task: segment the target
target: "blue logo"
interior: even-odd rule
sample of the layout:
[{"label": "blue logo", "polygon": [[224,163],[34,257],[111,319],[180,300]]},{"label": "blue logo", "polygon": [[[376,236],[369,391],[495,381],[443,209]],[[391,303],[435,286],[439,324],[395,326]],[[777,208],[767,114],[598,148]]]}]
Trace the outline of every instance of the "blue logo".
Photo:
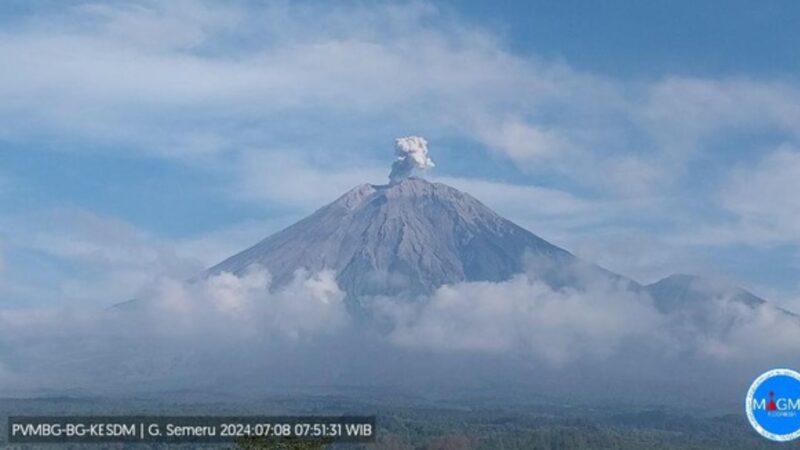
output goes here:
[{"label": "blue logo", "polygon": [[746,400],[746,412],[749,422],[758,433],[770,440],[782,442],[790,441],[800,437],[800,373],[789,369],[773,369],[759,376],[752,384],[748,392]]}]

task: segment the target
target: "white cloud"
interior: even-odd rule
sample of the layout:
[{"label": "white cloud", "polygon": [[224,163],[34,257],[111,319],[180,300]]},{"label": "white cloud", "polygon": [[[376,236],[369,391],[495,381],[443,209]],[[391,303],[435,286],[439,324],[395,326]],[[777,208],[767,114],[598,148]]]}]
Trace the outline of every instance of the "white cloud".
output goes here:
[{"label": "white cloud", "polygon": [[485,131],[482,138],[488,147],[503,153],[513,160],[524,165],[540,162],[549,158],[563,158],[565,153],[571,153],[573,146],[568,137],[558,130],[543,129],[523,122],[519,120],[513,120],[500,124],[499,129]]},{"label": "white cloud", "polygon": [[[273,290],[268,273],[257,268],[239,276],[224,273],[191,282],[162,277],[141,293],[139,301],[116,308],[99,310],[79,308],[0,310],[0,368],[5,367],[6,389],[78,388],[119,393],[120,386],[150,386],[149,390],[174,385],[186,389],[205,386],[212,380],[235,379],[236,390],[249,383],[263,387],[264,380],[297,385],[301,372],[314,386],[339,380],[351,385],[377,382],[370,374],[380,374],[382,382],[405,384],[407,372],[418,373],[428,384],[445,361],[457,361],[459,369],[490,375],[481,364],[482,355],[535,367],[538,374],[578,367],[595,369],[599,385],[610,381],[602,376],[622,361],[639,363],[635,376],[665,366],[687,370],[725,367],[728,362],[760,364],[763,358],[793,358],[800,325],[770,307],[751,309],[718,296],[673,314],[661,313],[647,296],[581,267],[573,268],[584,288],[553,288],[538,280],[533,266],[530,272],[500,283],[478,282],[444,286],[431,295],[412,302],[389,298],[371,298],[361,302],[369,314],[352,317],[331,271],[314,274],[298,272],[290,285]],[[363,320],[370,316],[389,326],[378,331]],[[515,378],[502,364],[494,376]],[[59,367],[58,377],[44,367]]]},{"label": "white cloud", "polygon": [[[788,316],[782,311],[770,306],[764,306],[752,309],[744,305],[726,302],[724,298],[715,301],[713,306],[719,311],[711,315],[707,328],[697,339],[696,345],[699,351],[715,358],[722,359],[736,358],[741,359],[751,358],[755,359],[770,355],[780,355],[786,357],[795,353],[800,335],[800,320],[796,317]],[[779,333],[773,330],[781,330]]]},{"label": "white cloud", "polygon": [[[0,135],[17,139],[81,140],[125,151],[151,154],[228,171],[237,186],[234,196],[313,203],[331,199],[313,194],[302,166],[325,168],[325,186],[340,192],[362,181],[382,181],[371,155],[384,155],[387,148],[370,145],[379,133],[387,143],[404,130],[417,130],[427,136],[464,136],[507,158],[531,175],[551,174],[595,189],[609,197],[646,199],[655,204],[664,195],[686,195],[681,178],[694,153],[705,151],[707,138],[731,130],[778,133],[783,140],[797,140],[800,119],[797,88],[785,83],[732,78],[722,80],[668,76],[661,80],[632,83],[578,71],[565,64],[512,53],[491,31],[470,26],[430,4],[336,6],[269,4],[242,6],[193,1],[163,3],[144,1],[135,3],[82,5],[17,24],[3,34],[0,56],[12,68],[1,73]],[[345,148],[348,161],[358,167],[349,175],[316,156]],[[282,164],[297,172],[299,181],[276,167]],[[291,155],[275,159],[278,152]]]},{"label": "white cloud", "polygon": [[209,3],[200,3],[192,1],[180,0],[165,4],[152,1],[114,5],[98,3],[89,3],[78,5],[67,15],[81,22],[81,28],[89,28],[117,43],[132,47],[158,50],[169,49],[179,50],[196,48],[204,43],[209,35],[231,31],[245,20],[241,12],[233,8],[227,8]]},{"label": "white cloud", "polygon": [[794,194],[800,190],[800,152],[791,147],[784,147],[766,156],[757,166],[740,169],[732,173],[721,194],[722,206],[737,216],[738,222],[729,235],[729,239],[741,242],[774,244],[789,243],[800,246],[800,197]]},{"label": "white cloud", "polygon": [[167,243],[144,231],[119,220],[78,209],[65,208],[31,215],[13,223],[8,232],[16,234],[15,245],[25,251],[44,256],[50,261],[45,266],[55,261],[54,272],[48,275],[45,284],[35,286],[50,302],[107,305],[133,298],[139,288],[162,276],[188,277],[202,269],[202,264],[198,261],[182,258]]},{"label": "white cloud", "polygon": [[[388,7],[345,9],[330,8],[314,9],[315,25],[310,27],[303,7],[266,6],[252,11],[215,7],[199,2],[183,2],[177,7],[148,2],[136,7],[108,6],[81,8],[66,16],[50,17],[9,34],[0,46],[0,56],[15,62],[13,71],[5,71],[2,79],[6,94],[3,110],[9,119],[17,117],[15,125],[6,127],[5,133],[32,132],[81,133],[93,139],[110,140],[180,158],[224,150],[249,130],[240,128],[237,137],[214,123],[257,122],[255,130],[297,109],[338,113],[378,112],[394,107],[399,111],[430,96],[441,109],[443,98],[457,97],[467,89],[485,87],[506,77],[499,64],[509,57],[498,53],[486,37],[443,21],[440,26],[451,34],[424,28],[418,22],[422,17],[439,14],[433,8],[412,6],[407,9]],[[266,34],[253,48],[234,50],[225,47],[225,35],[251,35]],[[88,27],[69,27],[70,21],[95,24]],[[375,29],[392,37],[378,40]],[[48,100],[46,109],[40,102],[45,96]],[[407,67],[425,67],[424,72]],[[494,64],[482,64],[499,58]]]},{"label": "white cloud", "polygon": [[239,175],[233,194],[241,199],[259,203],[270,202],[286,206],[291,206],[306,211],[311,211],[334,200],[345,192],[366,181],[384,185],[387,181],[389,163],[382,168],[372,167],[328,167],[312,165],[288,152],[272,151],[244,152],[238,171]]},{"label": "white cloud", "polygon": [[[753,307],[735,301],[721,290],[709,292],[706,298],[664,313],[647,294],[587,273],[575,272],[586,284],[585,289],[564,288],[554,289],[538,280],[532,268],[531,274],[517,276],[506,282],[471,282],[442,287],[428,298],[412,305],[399,305],[390,301],[376,302],[376,310],[395,321],[395,327],[389,337],[398,346],[443,352],[472,352],[515,355],[557,367],[574,364],[600,364],[625,358],[628,353],[640,355],[643,371],[649,365],[691,364],[698,360],[704,364],[751,363],[759,361],[793,358],[800,333],[800,321],[769,304]],[[655,350],[659,355],[651,361],[646,355]],[[776,337],[774,330],[786,330]]]},{"label": "white cloud", "polygon": [[[661,138],[671,142],[680,142],[687,139],[696,145],[696,140],[709,137],[716,133],[733,130],[741,131],[766,130],[782,132],[795,139],[800,136],[800,91],[795,86],[784,83],[743,79],[710,79],[669,77],[652,86],[642,109],[642,116]],[[671,151],[681,151],[680,147]]]},{"label": "white cloud", "polygon": [[596,283],[587,291],[569,289],[554,290],[542,282],[520,275],[504,283],[479,282],[445,286],[436,291],[411,318],[401,322],[392,335],[392,339],[400,345],[456,351],[463,350],[519,353],[538,357],[556,366],[582,359],[603,358],[618,351],[618,343],[627,339],[653,338],[663,319],[645,297],[610,284]]},{"label": "white cloud", "polygon": [[278,217],[265,221],[250,221],[202,234],[174,239],[168,239],[153,234],[118,219],[75,208],[58,209],[34,212],[0,221],[0,231],[9,238],[6,248],[13,246],[16,255],[14,261],[5,261],[6,265],[14,264],[15,283],[6,283],[0,291],[0,296],[31,307],[44,305],[107,306],[136,297],[143,288],[151,285],[161,278],[188,279],[221,260],[255,243],[293,221],[295,217]]},{"label": "white cloud", "polygon": [[205,333],[240,334],[245,336],[276,335],[296,339],[334,331],[344,325],[348,320],[343,301],[344,293],[339,289],[331,272],[312,274],[298,271],[292,282],[278,290],[271,289],[271,275],[263,269],[255,268],[240,276],[224,272],[199,281],[185,282],[162,278],[149,292],[143,293],[141,302],[145,312],[154,314],[150,319],[166,330],[179,330],[185,333]]},{"label": "white cloud", "polygon": [[[298,272],[292,282],[278,290],[271,289],[269,274],[256,268],[240,277],[223,273],[198,281],[186,281],[164,278],[153,283],[136,301],[112,309],[72,308],[48,308],[0,309],[0,369],[5,367],[10,384],[0,385],[0,392],[7,396],[8,391],[72,388],[95,390],[109,387],[118,393],[142,382],[152,383],[151,388],[156,390],[173,382],[184,388],[202,386],[217,375],[230,374],[233,367],[244,371],[243,365],[266,366],[277,372],[276,358],[284,356],[302,360],[302,356],[293,355],[291,347],[327,337],[345,327],[350,322],[343,301],[344,295],[338,288],[331,273],[310,274]],[[58,375],[53,374],[51,367],[59,367]]]},{"label": "white cloud", "polygon": [[[356,7],[352,8],[269,6],[246,10],[233,6],[221,7],[201,2],[180,2],[176,5],[146,2],[136,5],[97,5],[75,8],[71,13],[22,24],[2,39],[0,54],[14,68],[0,75],[0,90],[6,100],[0,108],[6,124],[0,134],[32,138],[48,134],[65,139],[81,136],[94,142],[116,143],[119,148],[193,161],[271,140],[291,123],[293,113],[307,112],[322,140],[330,123],[352,114],[364,118],[417,128],[421,124],[444,133],[462,133],[486,144],[524,166],[547,157],[561,161],[579,151],[585,158],[588,145],[601,145],[608,141],[604,116],[625,106],[620,87],[600,78],[577,73],[565,65],[524,59],[509,52],[490,34],[446,17],[431,5]],[[572,121],[580,117],[582,124],[537,124],[536,117],[555,111]],[[252,47],[235,49],[226,45],[228,37],[263,35]]]},{"label": "white cloud", "polygon": [[[302,142],[313,147],[351,145],[361,154],[386,151],[357,145],[374,123],[390,124],[399,129],[425,128],[438,134],[472,138],[534,174],[549,170],[619,195],[650,195],[681,187],[679,177],[692,152],[703,151],[706,138],[727,130],[775,131],[788,140],[796,140],[800,126],[800,93],[787,83],[732,78],[722,80],[668,76],[662,80],[634,83],[577,71],[566,64],[513,54],[489,31],[470,26],[428,4],[350,6],[269,4],[249,7],[193,1],[163,3],[144,1],[135,3],[83,5],[15,25],[3,34],[0,55],[11,69],[0,74],[2,135],[32,139],[45,136],[67,139],[83,138],[129,151],[151,153],[192,163],[218,164],[240,148],[277,148]],[[342,143],[331,139],[343,124],[352,129]]]}]

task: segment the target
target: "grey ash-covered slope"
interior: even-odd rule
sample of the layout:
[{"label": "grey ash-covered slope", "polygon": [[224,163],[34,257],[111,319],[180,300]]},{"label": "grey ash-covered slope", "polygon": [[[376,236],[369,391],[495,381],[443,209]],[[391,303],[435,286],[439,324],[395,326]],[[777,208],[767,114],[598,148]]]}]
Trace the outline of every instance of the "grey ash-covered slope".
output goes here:
[{"label": "grey ash-covered slope", "polygon": [[306,269],[312,272],[327,269],[335,271],[339,286],[350,295],[388,295],[400,293],[427,293],[442,285],[465,281],[501,281],[523,271],[526,256],[540,257],[556,266],[572,262],[576,257],[498,215],[473,197],[449,186],[412,177],[391,185],[360,185],[308,217],[209,269],[209,273],[228,272],[239,274],[256,264],[269,270],[278,286],[290,281],[296,269]]}]

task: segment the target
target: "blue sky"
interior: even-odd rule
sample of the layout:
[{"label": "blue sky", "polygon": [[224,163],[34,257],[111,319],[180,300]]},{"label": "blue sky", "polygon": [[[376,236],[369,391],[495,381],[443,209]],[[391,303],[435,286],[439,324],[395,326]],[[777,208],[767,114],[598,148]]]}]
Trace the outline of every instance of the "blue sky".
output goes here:
[{"label": "blue sky", "polygon": [[528,52],[548,58],[562,58],[576,68],[629,79],[661,77],[665,74],[700,76],[741,75],[796,79],[800,64],[797,33],[793,28],[799,13],[796,3],[789,1],[757,2],[744,0],[694,2],[690,1],[653,2],[629,1],[586,2],[569,0],[558,2],[535,1],[527,2],[492,2],[468,1],[450,2],[467,18],[491,27],[506,38],[508,46],[518,52]]},{"label": "blue sky", "polygon": [[185,276],[249,245],[301,217],[358,183],[386,181],[395,137],[412,134],[426,136],[436,168],[424,176],[460,187],[530,230],[586,258],[647,283],[678,271],[726,277],[786,306],[800,306],[800,111],[798,7],[791,2],[501,2],[384,3],[143,1],[139,2],[4,2],[0,12],[0,307],[104,304],[134,296],[160,276]]}]

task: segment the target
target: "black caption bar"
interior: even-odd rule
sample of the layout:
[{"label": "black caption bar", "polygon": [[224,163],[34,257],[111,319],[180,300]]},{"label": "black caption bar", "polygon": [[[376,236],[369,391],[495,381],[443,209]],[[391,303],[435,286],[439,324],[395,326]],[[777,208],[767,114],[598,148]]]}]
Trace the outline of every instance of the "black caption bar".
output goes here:
[{"label": "black caption bar", "polygon": [[376,433],[374,416],[280,416],[254,417],[121,416],[13,416],[8,418],[8,443],[107,443],[111,442],[130,443],[211,443],[233,442],[241,440],[303,440],[333,442],[374,442]]}]

